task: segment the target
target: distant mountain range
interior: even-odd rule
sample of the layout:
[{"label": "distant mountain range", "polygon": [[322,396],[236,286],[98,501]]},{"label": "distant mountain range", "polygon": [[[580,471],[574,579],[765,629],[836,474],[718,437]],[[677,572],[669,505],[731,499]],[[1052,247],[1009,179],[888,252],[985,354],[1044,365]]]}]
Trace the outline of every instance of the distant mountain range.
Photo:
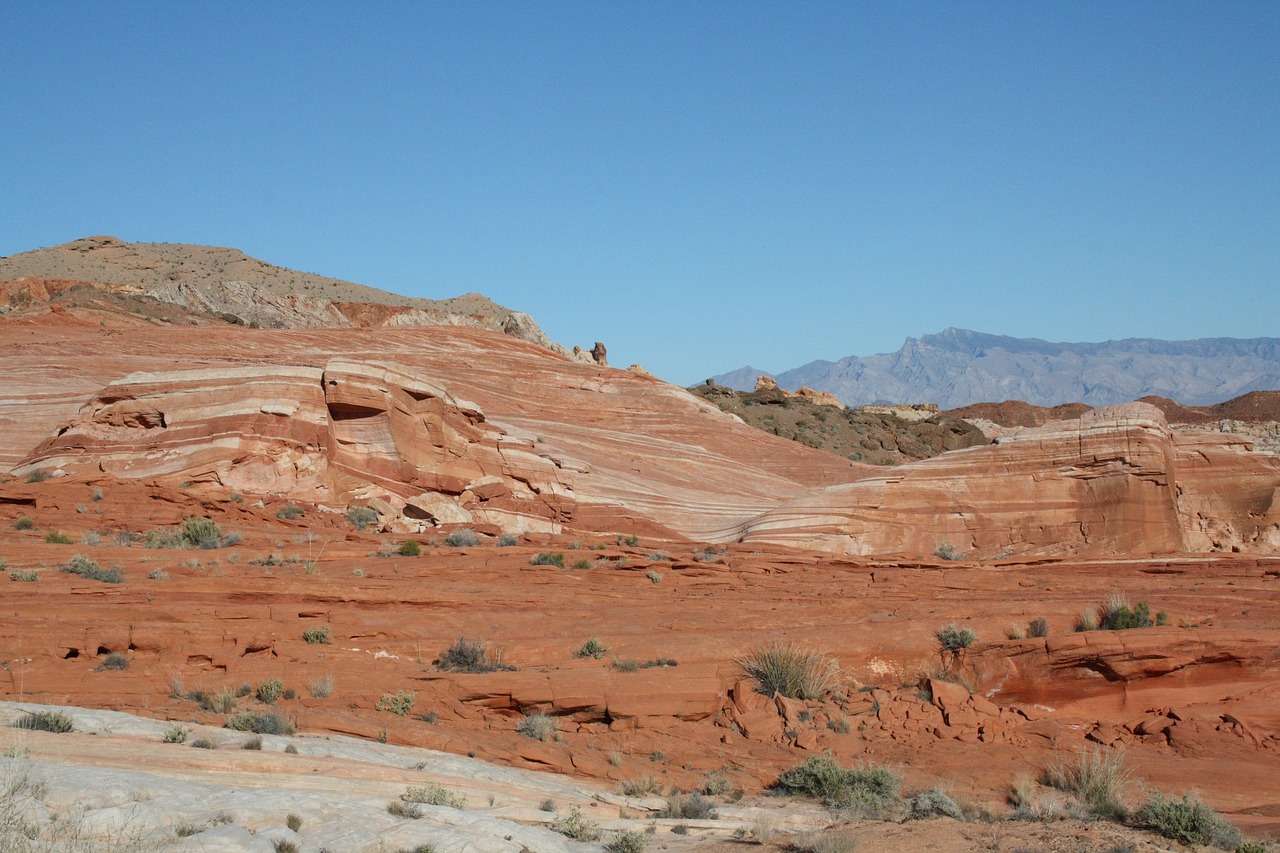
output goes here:
[{"label": "distant mountain range", "polygon": [[712,378],[718,383],[738,390],[752,390],[759,375],[771,375],[781,387],[791,390],[804,386],[831,393],[847,405],[932,402],[947,410],[980,402],[1019,400],[1043,407],[1078,401],[1097,407],[1131,401],[1152,394],[1192,405],[1210,405],[1251,391],[1280,389],[1280,338],[1210,338],[1186,341],[1131,339],[1098,343],[1056,343],[949,328],[938,334],[909,338],[897,352],[860,357],[852,356],[833,362],[819,360],[775,375],[748,366]]}]

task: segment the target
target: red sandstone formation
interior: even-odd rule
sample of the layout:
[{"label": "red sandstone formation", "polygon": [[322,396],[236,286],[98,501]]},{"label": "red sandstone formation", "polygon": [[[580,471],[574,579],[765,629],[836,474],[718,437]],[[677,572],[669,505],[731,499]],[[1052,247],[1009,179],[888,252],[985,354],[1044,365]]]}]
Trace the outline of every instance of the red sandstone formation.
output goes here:
[{"label": "red sandstone formation", "polygon": [[1280,457],[1250,451],[1250,443],[1227,434],[1169,430],[1155,407],[1133,404],[1088,412],[1078,420],[1062,421],[1007,437],[994,445],[958,451],[810,493],[747,524],[743,541],[776,543],[846,554],[928,554],[945,545],[975,560],[1043,554],[1113,556],[1225,550],[1267,554],[1280,554]]}]

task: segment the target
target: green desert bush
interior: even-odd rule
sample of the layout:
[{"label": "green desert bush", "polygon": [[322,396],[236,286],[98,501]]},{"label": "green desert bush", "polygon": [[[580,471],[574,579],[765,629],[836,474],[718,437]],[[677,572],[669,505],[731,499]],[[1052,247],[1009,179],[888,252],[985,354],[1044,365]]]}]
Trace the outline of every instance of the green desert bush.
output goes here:
[{"label": "green desert bush", "polygon": [[586,641],[575,651],[574,656],[577,658],[588,658],[601,659],[608,650],[608,647],[604,645],[597,638],[593,637]]},{"label": "green desert bush", "polygon": [[955,653],[967,648],[977,641],[976,635],[972,630],[966,627],[962,628],[953,623],[936,630],[935,635],[939,648],[942,652]]},{"label": "green desert bush", "polygon": [[1227,850],[1236,850],[1242,842],[1241,833],[1212,808],[1194,795],[1188,794],[1180,798],[1170,798],[1158,791],[1151,791],[1142,805],[1132,816],[1135,823],[1168,838],[1190,845],[1205,845]]},{"label": "green desert bush", "polygon": [[661,583],[664,576],[663,574],[654,570],[650,570],[646,572],[646,576],[654,585]]},{"label": "green desert bush", "polygon": [[851,768],[842,767],[829,755],[810,757],[803,763],[781,774],[774,787],[786,794],[806,796],[821,799],[829,806],[847,811],[860,817],[870,818],[880,816],[898,800],[900,780],[897,775],[886,769],[869,765]]},{"label": "green desert bush", "polygon": [[563,552],[540,552],[531,559],[531,565],[549,565],[561,568],[565,568],[565,558]]},{"label": "green desert bush", "polygon": [[20,582],[34,582],[38,581],[38,574],[36,570],[13,570],[9,572],[10,580]]},{"label": "green desert bush", "polygon": [[262,748],[262,739],[260,735],[254,735],[241,744],[241,750],[260,751]]},{"label": "green desert bush", "polygon": [[421,786],[411,786],[407,788],[405,793],[401,795],[401,800],[408,803],[445,806],[457,809],[465,809],[466,797],[443,786],[433,782],[427,782]]},{"label": "green desert bush", "polygon": [[303,631],[303,640],[308,644],[330,644],[332,639],[330,626],[325,625]]},{"label": "green desert bush", "polygon": [[276,518],[283,520],[296,520],[305,516],[305,510],[301,507],[295,505],[289,504],[277,511]]},{"label": "green desert bush", "polygon": [[369,507],[356,506],[348,509],[346,513],[347,520],[358,530],[364,531],[371,524],[377,521],[378,515],[376,511]]},{"label": "green desert bush", "polygon": [[1041,638],[1049,636],[1049,626],[1046,617],[1037,617],[1028,624],[1027,636],[1035,638]]},{"label": "green desert bush", "polygon": [[187,729],[183,726],[175,724],[166,729],[162,736],[163,743],[173,743],[180,744],[186,742],[189,733]]},{"label": "green desert bush", "polygon": [[67,733],[73,731],[73,722],[70,716],[60,711],[36,711],[23,713],[13,725],[17,728],[55,733]]},{"label": "green desert bush", "polygon": [[705,820],[716,819],[718,815],[715,804],[698,793],[688,794],[675,794],[669,797],[664,808],[658,813],[658,817],[689,820]]},{"label": "green desert bush", "polygon": [[183,520],[181,527],[181,538],[192,547],[207,550],[222,548],[223,540],[222,532],[218,524],[211,519],[192,516]]},{"label": "green desert bush", "polygon": [[539,712],[532,714],[526,714],[517,725],[517,732],[527,738],[543,742],[555,740],[558,733],[555,717]]},{"label": "green desert bush", "polygon": [[479,537],[471,528],[462,528],[451,532],[444,538],[444,545],[451,547],[473,547],[479,544]]},{"label": "green desert bush", "polygon": [[501,547],[509,547],[518,545],[521,542],[518,536],[511,534],[504,533],[498,537],[497,545]]},{"label": "green desert bush", "polygon": [[664,657],[645,661],[639,661],[631,659],[615,659],[611,667],[622,672],[633,672],[645,669],[653,668],[674,667],[678,665],[676,660]]},{"label": "green desert bush", "polygon": [[14,522],[14,529],[20,531],[34,529],[34,521],[29,517],[25,516],[21,516]]},{"label": "green desert bush", "polygon": [[585,818],[578,806],[574,804],[567,815],[554,821],[551,828],[569,838],[577,841],[590,842],[598,841],[602,835],[600,828],[598,824]]},{"label": "green desert bush", "polygon": [[284,692],[285,688],[281,680],[276,678],[271,678],[258,685],[254,693],[256,699],[265,704],[272,704],[279,700]]},{"label": "green desert bush", "polygon": [[499,655],[490,653],[484,641],[466,639],[460,637],[447,649],[441,653],[435,664],[440,670],[447,671],[471,673],[486,673],[498,671],[509,671],[515,668],[502,662]]},{"label": "green desert bush", "polygon": [[284,735],[293,735],[297,729],[291,721],[279,714],[273,713],[259,713],[245,712],[230,716],[225,720],[224,727],[239,731],[248,731],[257,734]]},{"label": "green desert bush", "polygon": [[45,537],[45,542],[49,544],[72,544],[73,541],[71,537],[59,531],[49,531]]},{"label": "green desert bush", "polygon": [[701,793],[708,796],[722,796],[730,793],[733,789],[731,781],[728,777],[718,774],[711,774],[707,778],[701,789]]},{"label": "green desert bush", "polygon": [[202,690],[191,693],[189,697],[198,703],[201,710],[224,714],[230,713],[236,706],[236,693],[228,688],[223,688],[213,694]]},{"label": "green desert bush", "polygon": [[421,553],[421,548],[418,542],[414,540],[408,540],[400,544],[395,553],[400,556],[411,557],[418,557]]},{"label": "green desert bush", "polygon": [[913,820],[940,817],[948,817],[959,820],[964,818],[962,809],[954,799],[936,787],[916,794],[908,799],[906,803],[908,818]]},{"label": "green desert bush", "polygon": [[781,694],[786,697],[805,700],[820,699],[830,691],[839,677],[839,668],[836,661],[819,653],[802,649],[794,644],[779,641],[767,646],[760,646],[738,658],[737,664],[746,676],[756,681],[759,691],[767,695]]},{"label": "green desert bush", "polygon": [[1040,781],[1047,786],[1071,794],[1092,814],[1109,820],[1124,820],[1129,814],[1120,797],[1130,775],[1124,765],[1124,753],[1120,750],[1111,750],[1098,747],[1081,751],[1075,762],[1060,760],[1046,768]]},{"label": "green desert bush", "polygon": [[61,567],[60,571],[77,575],[81,577],[106,583],[122,583],[125,579],[119,566],[105,569],[86,555],[75,555],[69,562]]},{"label": "green desert bush", "polygon": [[406,716],[412,709],[416,696],[415,692],[402,690],[395,693],[382,693],[375,706],[375,710],[382,712],[389,712],[399,716]]},{"label": "green desert bush", "polygon": [[643,833],[630,830],[619,831],[604,847],[610,853],[643,853],[647,843],[647,838]]}]

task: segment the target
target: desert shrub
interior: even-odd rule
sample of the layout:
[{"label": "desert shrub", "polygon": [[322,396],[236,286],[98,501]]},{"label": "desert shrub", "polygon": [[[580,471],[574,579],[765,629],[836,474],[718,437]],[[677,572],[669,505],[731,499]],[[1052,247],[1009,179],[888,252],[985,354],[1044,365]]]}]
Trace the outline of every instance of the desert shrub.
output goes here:
[{"label": "desert shrub", "polygon": [[654,570],[650,570],[646,572],[646,577],[655,585],[660,583],[663,579],[664,575],[661,573]]},{"label": "desert shrub", "polygon": [[1114,593],[1104,604],[1099,611],[1098,626],[1100,630],[1121,630],[1152,627],[1154,623],[1151,618],[1150,609],[1146,602],[1139,602],[1131,607],[1126,597],[1120,593]]},{"label": "desert shrub", "polygon": [[813,830],[800,833],[795,838],[791,846],[798,853],[853,853],[858,847],[858,840],[852,830],[833,828],[824,830]]},{"label": "desert shrub", "polygon": [[438,713],[434,711],[427,711],[419,714],[417,719],[429,724],[434,724],[439,722],[440,717]]},{"label": "desert shrub", "polygon": [[38,469],[30,471],[24,480],[28,483],[38,483],[46,481],[52,475],[47,471]]},{"label": "desert shrub", "polygon": [[619,788],[624,795],[631,796],[643,796],[655,793],[661,788],[658,782],[652,775],[646,775],[621,782]]},{"label": "desert shrub", "polygon": [[209,693],[205,691],[195,691],[188,696],[197,702],[201,710],[224,714],[229,713],[236,707],[236,694],[228,688],[224,688],[215,693]]},{"label": "desert shrub", "polygon": [[325,698],[332,694],[335,684],[335,679],[331,675],[326,675],[315,678],[308,686],[308,690],[311,696],[315,698]]},{"label": "desert shrub", "polygon": [[1124,820],[1128,813],[1119,797],[1130,775],[1124,766],[1124,752],[1117,750],[1109,751],[1099,747],[1081,751],[1075,763],[1059,761],[1044,770],[1041,781],[1048,786],[1072,794],[1090,813],[1107,819]]},{"label": "desert shrub", "polygon": [[260,751],[262,748],[262,739],[260,735],[254,735],[241,744],[241,750]]},{"label": "desert shrub", "polygon": [[213,750],[217,748],[216,742],[211,738],[202,736],[195,739],[191,742],[191,747],[193,748]]},{"label": "desert shrub", "polygon": [[671,557],[663,551],[651,551],[646,556],[646,558],[652,561],[663,562],[671,562]]},{"label": "desert shrub", "polygon": [[595,564],[590,558],[580,558],[574,562],[573,567],[576,570],[584,571],[594,568]]},{"label": "desert shrub", "polygon": [[842,716],[838,718],[829,719],[827,722],[827,728],[831,731],[838,734],[849,734],[852,729],[850,721],[846,718]]},{"label": "desert shrub", "polygon": [[285,688],[282,682],[276,678],[271,678],[259,684],[254,693],[256,699],[265,704],[272,704],[281,698]]},{"label": "desert shrub", "polygon": [[295,744],[290,743],[285,746],[283,752],[287,754],[295,755],[300,754]]},{"label": "desert shrub", "polygon": [[574,656],[577,658],[588,658],[601,659],[608,650],[608,646],[603,645],[597,638],[593,637],[586,641],[575,651]]},{"label": "desert shrub", "polygon": [[387,805],[387,812],[396,817],[411,819],[418,819],[422,817],[424,811],[417,804],[400,801],[393,801]]},{"label": "desert shrub", "polygon": [[143,538],[143,547],[149,549],[182,549],[188,547],[188,543],[182,535],[180,528],[171,527],[169,528],[158,528],[148,531]]},{"label": "desert shrub", "polygon": [[167,580],[171,578],[171,575],[166,571],[160,568],[149,570],[147,577],[152,580]]},{"label": "desert shrub", "polygon": [[715,819],[719,816],[713,802],[704,798],[701,794],[694,793],[689,795],[677,794],[668,797],[666,805],[657,816],[661,818],[688,819]]},{"label": "desert shrub", "polygon": [[375,706],[375,710],[382,712],[389,712],[399,716],[406,716],[412,708],[416,697],[414,692],[401,690],[393,694],[389,693],[382,693]]},{"label": "desert shrub", "polygon": [[439,656],[435,663],[439,670],[470,673],[485,673],[497,671],[511,671],[514,667],[503,663],[497,656],[489,653],[486,642],[459,638]]},{"label": "desert shrub", "polygon": [[364,531],[371,524],[377,521],[378,515],[376,511],[369,507],[362,507],[358,506],[349,508],[346,513],[347,520],[358,530]]},{"label": "desert shrub", "polygon": [[1076,632],[1083,632],[1098,630],[1098,611],[1094,608],[1084,608],[1080,612],[1077,618],[1076,627]]},{"label": "desert shrub", "polygon": [[303,635],[304,641],[308,644],[327,644],[331,643],[331,628],[327,625],[304,630]]},{"label": "desert shrub", "polygon": [[585,818],[580,808],[574,805],[566,816],[556,819],[551,826],[554,830],[571,839],[586,842],[598,841],[602,834],[598,824]]},{"label": "desert shrub", "polygon": [[1029,622],[1027,633],[1029,637],[1038,638],[1048,637],[1049,633],[1049,627],[1046,617],[1037,617]]},{"label": "desert shrub", "polygon": [[166,729],[162,736],[163,743],[182,743],[186,742],[188,735],[188,730],[184,727],[176,724]]},{"label": "desert shrub", "polygon": [[526,737],[543,742],[555,740],[558,730],[555,717],[540,712],[524,716],[517,725],[517,732]]},{"label": "desert shrub", "polygon": [[445,538],[443,544],[450,547],[473,547],[479,544],[479,537],[471,528],[463,528],[451,532]]},{"label": "desert shrub", "polygon": [[129,660],[124,654],[117,652],[111,652],[104,657],[101,668],[107,670],[113,670],[117,671],[127,669],[129,665]]},{"label": "desert shrub", "polygon": [[701,789],[701,793],[708,796],[722,796],[729,793],[733,790],[731,781],[725,776],[718,774],[712,774],[708,776]]},{"label": "desert shrub", "polygon": [[551,565],[560,568],[565,568],[564,554],[560,552],[540,552],[531,559],[531,565]]},{"label": "desert shrub", "polygon": [[934,788],[920,792],[908,799],[906,804],[909,819],[924,819],[944,816],[959,820],[964,818],[963,811],[953,798],[939,789]]},{"label": "desert shrub", "polygon": [[10,580],[20,582],[34,582],[38,581],[38,573],[34,570],[13,570],[9,572]]},{"label": "desert shrub", "polygon": [[286,826],[293,832],[299,832],[303,824],[303,820],[302,817],[294,813],[289,813],[286,817]]},{"label": "desert shrub", "polygon": [[273,839],[271,842],[274,853],[299,853],[300,849],[296,843],[288,839]]},{"label": "desert shrub", "polygon": [[245,712],[227,717],[224,727],[239,731],[248,731],[257,734],[286,735],[294,734],[296,729],[292,722],[279,714]]},{"label": "desert shrub", "polygon": [[105,569],[86,555],[75,555],[69,562],[61,567],[60,571],[77,575],[81,577],[107,583],[121,583],[125,580],[120,567],[113,567],[109,569]]},{"label": "desert shrub", "polygon": [[829,755],[809,757],[804,763],[781,774],[774,787],[786,794],[807,796],[822,799],[830,806],[847,810],[864,817],[875,817],[884,812],[898,797],[899,778],[888,769],[872,766],[849,768],[842,767]]},{"label": "desert shrub", "polygon": [[14,522],[14,529],[19,531],[26,530],[34,529],[34,521],[29,517],[25,516],[21,516]]},{"label": "desert shrub", "polygon": [[497,539],[497,545],[501,547],[509,547],[518,545],[520,541],[518,536],[504,533]]},{"label": "desert shrub", "polygon": [[941,541],[933,551],[933,555],[943,560],[950,561],[958,561],[963,559],[963,553],[953,545],[946,541]]},{"label": "desert shrub", "polygon": [[44,731],[54,733],[67,733],[73,731],[73,722],[70,716],[62,712],[56,711],[37,711],[23,713],[12,726],[22,729]]},{"label": "desert shrub", "polygon": [[278,510],[276,514],[277,518],[283,520],[297,520],[305,515],[305,510],[301,507],[295,505],[289,504]]},{"label": "desert shrub", "polygon": [[1241,833],[1211,807],[1193,795],[1185,795],[1181,798],[1168,798],[1158,791],[1151,791],[1143,804],[1133,816],[1134,822],[1161,835],[1189,845],[1207,845],[1234,851],[1241,842]]},{"label": "desert shrub", "polygon": [[443,786],[433,782],[427,782],[421,786],[410,786],[401,797],[403,802],[452,807],[456,809],[463,809],[466,804],[466,797]]},{"label": "desert shrub", "polygon": [[954,653],[969,647],[977,640],[975,633],[967,627],[961,628],[952,623],[937,630],[935,635],[940,651]]},{"label": "desert shrub", "polygon": [[836,661],[819,653],[803,650],[794,644],[778,641],[769,646],[760,646],[740,657],[736,662],[744,674],[756,681],[760,692],[769,695],[781,694],[785,697],[805,700],[822,698],[830,691],[839,675],[839,668]]},{"label": "desert shrub", "polygon": [[49,544],[72,544],[73,541],[71,537],[59,531],[49,531],[45,537],[45,542]]},{"label": "desert shrub", "polygon": [[668,658],[659,658],[646,661],[638,661],[631,659],[615,659],[612,665],[613,668],[623,672],[633,672],[638,670],[651,668],[674,667],[678,665],[676,660]]},{"label": "desert shrub", "polygon": [[101,534],[95,531],[87,531],[81,536],[80,544],[92,547],[99,547],[102,543],[102,539]]},{"label": "desert shrub", "polygon": [[631,535],[618,535],[614,538],[617,545],[624,545],[630,547],[636,547],[638,544],[638,536],[633,534]]},{"label": "desert shrub", "polygon": [[192,547],[207,550],[216,549],[222,547],[224,543],[222,532],[218,524],[211,519],[192,516],[183,520],[181,527],[181,538]]},{"label": "desert shrub", "polygon": [[648,840],[644,834],[636,831],[625,830],[619,832],[605,845],[605,849],[611,853],[643,853]]},{"label": "desert shrub", "polygon": [[419,556],[421,552],[421,548],[418,542],[414,540],[406,540],[396,549],[396,553],[400,556],[411,557],[415,557]]}]

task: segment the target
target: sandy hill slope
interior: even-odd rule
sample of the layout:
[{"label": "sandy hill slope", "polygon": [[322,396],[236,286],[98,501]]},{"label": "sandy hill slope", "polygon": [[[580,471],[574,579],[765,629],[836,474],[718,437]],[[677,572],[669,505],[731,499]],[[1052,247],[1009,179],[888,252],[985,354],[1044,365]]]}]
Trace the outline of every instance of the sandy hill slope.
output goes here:
[{"label": "sandy hill slope", "polygon": [[[411,298],[359,284],[271,265],[232,248],[166,243],[128,243],[109,236],[93,236],[56,246],[0,258],[0,313],[48,301],[74,302],[87,289],[109,295],[117,309],[180,323],[216,321],[273,328],[287,328],[463,325],[497,330],[563,353],[527,315],[507,309],[476,293],[440,300]],[[193,316],[175,315],[165,306],[177,306]],[[99,299],[90,305],[100,309],[112,306]]]}]

